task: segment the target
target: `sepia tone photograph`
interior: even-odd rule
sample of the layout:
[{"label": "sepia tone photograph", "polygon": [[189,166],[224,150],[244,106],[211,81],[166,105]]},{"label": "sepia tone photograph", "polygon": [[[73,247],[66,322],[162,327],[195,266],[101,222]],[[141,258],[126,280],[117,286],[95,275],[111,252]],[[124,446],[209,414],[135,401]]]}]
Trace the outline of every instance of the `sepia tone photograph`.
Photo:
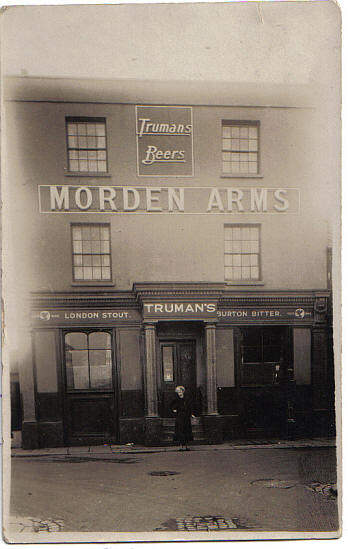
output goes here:
[{"label": "sepia tone photograph", "polygon": [[6,543],[269,540],[274,539],[332,539],[341,536],[341,340],[340,213],[341,14],[334,0],[242,2],[8,6],[1,11],[1,127],[3,414],[3,538]]}]

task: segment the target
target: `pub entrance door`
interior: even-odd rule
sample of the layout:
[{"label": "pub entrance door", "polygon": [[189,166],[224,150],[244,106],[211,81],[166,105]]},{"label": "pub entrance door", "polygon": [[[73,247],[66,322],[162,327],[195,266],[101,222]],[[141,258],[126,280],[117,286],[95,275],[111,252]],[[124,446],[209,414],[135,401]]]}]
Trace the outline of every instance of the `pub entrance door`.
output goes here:
[{"label": "pub entrance door", "polygon": [[181,385],[185,387],[185,394],[191,398],[194,412],[198,413],[199,409],[199,401],[197,392],[196,371],[196,344],[195,340],[183,340],[170,340],[160,341],[161,379],[162,394],[161,409],[161,413],[162,417],[172,417],[170,406],[175,397],[175,387]]},{"label": "pub entrance door", "polygon": [[241,329],[242,339],[239,375],[239,387],[241,399],[241,415],[246,436],[279,436],[286,431],[288,408],[288,379],[291,360],[291,337],[289,328],[281,326],[250,327]]},{"label": "pub entrance door", "polygon": [[64,333],[64,413],[65,443],[69,445],[83,445],[109,443],[116,442],[118,437],[117,429],[116,390],[115,392],[116,380],[113,352],[112,333],[105,330],[81,330]]}]

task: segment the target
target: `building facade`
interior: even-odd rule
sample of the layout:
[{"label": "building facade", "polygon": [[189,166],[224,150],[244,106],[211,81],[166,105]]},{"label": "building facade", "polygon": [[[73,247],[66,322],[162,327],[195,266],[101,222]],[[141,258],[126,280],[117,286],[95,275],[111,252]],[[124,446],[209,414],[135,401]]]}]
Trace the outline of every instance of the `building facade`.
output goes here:
[{"label": "building facade", "polygon": [[85,81],[16,78],[8,79],[6,91],[7,183],[5,197],[10,218],[7,237],[11,245],[9,268],[13,282],[9,308],[16,335],[12,343],[13,381],[18,378],[22,414],[14,424],[21,425],[23,448],[115,443],[161,444],[171,442],[174,420],[169,409],[176,385],[184,385],[192,399],[194,412],[193,429],[196,440],[212,444],[244,437],[288,437],[333,434],[335,428],[331,293],[331,221],[337,196],[327,191],[331,168],[327,160],[329,137],[325,131],[326,117],[307,90],[296,88],[240,86],[213,84]]}]

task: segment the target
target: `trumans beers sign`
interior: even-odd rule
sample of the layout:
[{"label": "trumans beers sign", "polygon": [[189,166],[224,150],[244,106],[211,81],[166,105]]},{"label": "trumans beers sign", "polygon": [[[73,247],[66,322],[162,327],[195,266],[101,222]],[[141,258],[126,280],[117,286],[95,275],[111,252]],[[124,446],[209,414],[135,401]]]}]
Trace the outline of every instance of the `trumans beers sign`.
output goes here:
[{"label": "trumans beers sign", "polygon": [[193,140],[192,107],[160,106],[136,106],[136,131],[137,153],[137,170],[139,176],[179,176],[184,177],[193,175]]}]

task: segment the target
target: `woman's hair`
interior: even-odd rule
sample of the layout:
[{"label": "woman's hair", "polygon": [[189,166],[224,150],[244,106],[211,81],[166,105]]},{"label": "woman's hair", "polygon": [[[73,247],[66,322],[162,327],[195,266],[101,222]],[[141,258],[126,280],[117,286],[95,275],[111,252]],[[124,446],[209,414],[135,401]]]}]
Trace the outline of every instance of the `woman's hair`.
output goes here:
[{"label": "woman's hair", "polygon": [[175,388],[175,392],[178,392],[178,390],[183,390],[181,391],[185,392],[185,387],[183,386],[178,386]]}]

